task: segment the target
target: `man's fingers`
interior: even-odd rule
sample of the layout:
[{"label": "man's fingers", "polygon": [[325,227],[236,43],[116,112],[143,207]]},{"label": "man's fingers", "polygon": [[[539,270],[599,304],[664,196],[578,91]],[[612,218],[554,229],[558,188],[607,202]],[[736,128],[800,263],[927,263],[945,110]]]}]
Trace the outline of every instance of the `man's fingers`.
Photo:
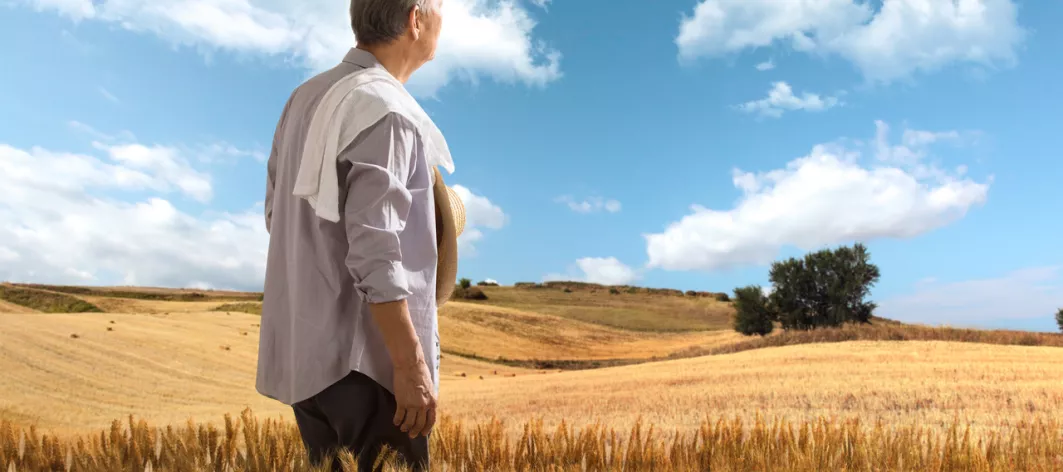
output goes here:
[{"label": "man's fingers", "polygon": [[436,407],[430,407],[427,411],[427,416],[425,425],[423,433],[426,437],[430,433],[434,426],[436,422]]},{"label": "man's fingers", "polygon": [[408,434],[410,438],[415,438],[420,435],[424,429],[425,424],[427,420],[427,409],[420,409],[417,414],[415,423],[409,431]]},{"label": "man's fingers", "polygon": [[419,409],[415,408],[408,408],[406,411],[405,418],[400,428],[402,432],[409,432],[415,423],[417,419]]},{"label": "man's fingers", "polygon": [[395,413],[393,419],[393,424],[397,427],[401,425],[403,421],[405,414],[406,410],[404,406],[400,404],[397,404]]}]

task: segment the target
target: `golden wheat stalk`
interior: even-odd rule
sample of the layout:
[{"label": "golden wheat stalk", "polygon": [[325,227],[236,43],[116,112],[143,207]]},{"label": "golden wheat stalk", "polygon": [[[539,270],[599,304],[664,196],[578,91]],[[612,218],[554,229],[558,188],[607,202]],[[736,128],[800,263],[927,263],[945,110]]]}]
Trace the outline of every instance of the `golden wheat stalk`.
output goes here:
[{"label": "golden wheat stalk", "polygon": [[[505,432],[503,422],[496,419],[469,428],[448,418],[442,418],[431,437],[432,469],[450,471],[631,471],[635,470],[718,471],[810,471],[833,470],[918,471],[1042,471],[1063,470],[1063,427],[1054,419],[1030,421],[975,437],[968,426],[961,427],[958,420],[945,432],[918,427],[886,428],[880,423],[868,428],[858,420],[841,421],[826,418],[795,424],[782,419],[767,420],[758,414],[750,426],[738,419],[706,418],[693,434],[669,433],[638,420],[625,435],[597,423],[578,429],[563,421],[548,433],[540,419],[527,422],[515,444]],[[308,464],[296,426],[276,419],[259,420],[247,409],[237,420],[226,414],[221,430],[212,424],[187,423],[183,429],[149,427],[145,421],[113,422],[110,429],[91,436],[70,439],[39,433],[35,427],[21,428],[6,420],[0,420],[0,469],[9,472],[48,470],[85,471],[294,471],[318,471]],[[347,470],[357,470],[355,458],[347,451],[334,458]],[[400,470],[390,460],[384,470]]]}]

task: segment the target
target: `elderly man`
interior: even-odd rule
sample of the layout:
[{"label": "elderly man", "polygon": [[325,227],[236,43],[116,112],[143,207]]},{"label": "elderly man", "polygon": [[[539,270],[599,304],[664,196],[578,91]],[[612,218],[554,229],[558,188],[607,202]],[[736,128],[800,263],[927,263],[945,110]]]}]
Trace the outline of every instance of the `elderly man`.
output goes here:
[{"label": "elderly man", "polygon": [[315,465],[344,448],[358,456],[360,470],[368,470],[387,445],[410,465],[423,470],[428,464],[428,435],[435,423],[438,386],[438,332],[436,314],[437,226],[433,183],[440,178],[436,165],[453,170],[443,137],[402,86],[414,71],[433,58],[441,27],[440,0],[351,0],[350,20],[357,43],[338,65],[306,81],[292,93],[279,120],[268,165],[265,216],[270,238],[265,281],[256,389],[262,394],[292,406],[308,454]]}]

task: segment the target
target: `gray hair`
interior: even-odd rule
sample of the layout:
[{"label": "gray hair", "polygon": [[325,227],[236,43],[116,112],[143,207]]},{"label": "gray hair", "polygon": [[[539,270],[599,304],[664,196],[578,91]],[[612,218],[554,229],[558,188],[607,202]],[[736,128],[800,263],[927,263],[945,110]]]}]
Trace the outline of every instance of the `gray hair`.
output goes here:
[{"label": "gray hair", "polygon": [[370,45],[385,44],[400,37],[406,30],[410,10],[416,6],[423,12],[435,8],[438,0],[351,0],[350,7],[351,26],[358,43],[364,45]]}]

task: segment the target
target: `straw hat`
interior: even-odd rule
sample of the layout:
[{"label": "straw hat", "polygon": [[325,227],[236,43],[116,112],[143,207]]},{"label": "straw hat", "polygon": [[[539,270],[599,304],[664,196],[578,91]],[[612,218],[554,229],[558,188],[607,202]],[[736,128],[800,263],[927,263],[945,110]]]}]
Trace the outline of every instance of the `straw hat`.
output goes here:
[{"label": "straw hat", "polygon": [[457,238],[463,233],[465,222],[465,211],[463,203],[455,191],[444,183],[442,176],[437,167],[432,166],[434,180],[433,187],[436,222],[436,237],[438,252],[438,261],[436,277],[436,293],[437,307],[442,307],[450,297],[456,284],[458,251],[457,244]]}]

